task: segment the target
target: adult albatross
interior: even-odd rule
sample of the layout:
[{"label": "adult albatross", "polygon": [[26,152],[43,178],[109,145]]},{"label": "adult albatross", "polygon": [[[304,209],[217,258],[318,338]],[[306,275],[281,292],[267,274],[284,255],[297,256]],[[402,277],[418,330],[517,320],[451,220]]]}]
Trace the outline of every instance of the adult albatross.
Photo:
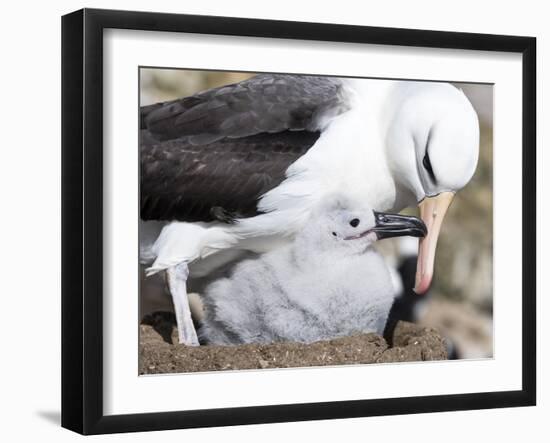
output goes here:
[{"label": "adult albatross", "polygon": [[[205,91],[192,96],[141,108],[140,156],[141,166],[141,261],[149,264],[148,275],[165,270],[175,309],[180,343],[198,345],[189,309],[186,286],[188,277],[203,276],[246,251],[265,252],[288,242],[307,220],[311,209],[321,200],[337,191],[362,199],[376,210],[394,212],[417,204],[429,234],[420,241],[415,291],[421,294],[428,289],[432,279],[436,246],[443,219],[455,193],[468,183],[476,168],[479,150],[479,123],[473,107],[461,91],[448,83],[333,78],[313,76],[262,74],[238,83]],[[151,236],[151,226],[159,225],[148,221],[164,221],[160,234]]]}]

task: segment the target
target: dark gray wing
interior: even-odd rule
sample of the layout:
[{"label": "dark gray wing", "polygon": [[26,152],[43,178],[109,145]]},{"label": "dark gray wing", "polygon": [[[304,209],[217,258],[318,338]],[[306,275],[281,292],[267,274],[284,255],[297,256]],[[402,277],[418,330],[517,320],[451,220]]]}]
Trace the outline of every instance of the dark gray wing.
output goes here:
[{"label": "dark gray wing", "polygon": [[348,105],[341,79],[336,78],[298,75],[261,74],[241,82],[209,90],[184,98],[141,108],[141,129],[147,129],[151,137],[160,141],[183,138],[190,144],[203,145],[227,138],[239,138],[262,133],[274,133],[287,130],[298,131],[319,131],[327,120],[347,110]]},{"label": "dark gray wing", "polygon": [[282,182],[288,167],[308,150],[320,136],[319,132],[300,131],[296,132],[286,131],[275,134],[264,133],[238,139],[223,139],[200,147],[182,139],[159,142],[146,131],[141,131],[140,152],[141,172],[140,200],[141,219],[148,220],[210,221],[217,220],[229,222],[236,218],[257,215],[257,202],[262,195]]}]

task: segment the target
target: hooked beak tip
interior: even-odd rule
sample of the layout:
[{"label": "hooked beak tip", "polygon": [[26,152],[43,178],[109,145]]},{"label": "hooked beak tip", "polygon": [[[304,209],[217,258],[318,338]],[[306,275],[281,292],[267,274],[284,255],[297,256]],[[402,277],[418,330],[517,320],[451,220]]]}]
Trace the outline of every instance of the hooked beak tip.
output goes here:
[{"label": "hooked beak tip", "polygon": [[432,279],[432,275],[425,275],[416,280],[415,286],[413,290],[416,294],[421,295],[425,294],[428,290],[430,287]]}]

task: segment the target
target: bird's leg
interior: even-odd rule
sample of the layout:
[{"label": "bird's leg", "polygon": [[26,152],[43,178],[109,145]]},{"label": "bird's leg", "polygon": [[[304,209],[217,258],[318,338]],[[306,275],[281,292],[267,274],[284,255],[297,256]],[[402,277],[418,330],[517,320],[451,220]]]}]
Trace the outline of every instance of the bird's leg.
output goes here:
[{"label": "bird's leg", "polygon": [[199,346],[199,341],[193,323],[187,293],[186,284],[189,273],[188,267],[186,263],[182,263],[167,269],[167,275],[168,285],[172,298],[176,317],[178,332],[179,342],[189,346]]}]

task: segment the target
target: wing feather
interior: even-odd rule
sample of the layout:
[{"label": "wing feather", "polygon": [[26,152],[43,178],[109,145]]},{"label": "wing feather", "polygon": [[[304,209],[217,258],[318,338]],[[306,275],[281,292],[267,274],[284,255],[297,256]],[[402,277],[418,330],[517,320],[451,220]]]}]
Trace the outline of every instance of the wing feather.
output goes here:
[{"label": "wing feather", "polygon": [[141,111],[141,127],[149,131],[150,136],[160,141],[183,138],[190,144],[201,145],[212,143],[225,138],[240,138],[262,133],[274,133],[289,130],[319,131],[328,118],[345,112],[349,107],[342,81],[337,78],[298,75],[262,74],[241,82],[205,91],[192,96],[159,104],[143,107]]},{"label": "wing feather", "polygon": [[224,221],[231,219],[230,214],[234,214],[234,218],[257,215],[257,202],[262,195],[282,182],[288,167],[308,150],[320,136],[319,132],[300,131],[296,132],[286,131],[275,134],[264,133],[238,139],[224,139],[205,145],[197,146],[184,139],[157,141],[143,130],[141,136],[140,154],[141,168],[140,205],[141,219],[147,220],[211,221],[217,219]]}]

